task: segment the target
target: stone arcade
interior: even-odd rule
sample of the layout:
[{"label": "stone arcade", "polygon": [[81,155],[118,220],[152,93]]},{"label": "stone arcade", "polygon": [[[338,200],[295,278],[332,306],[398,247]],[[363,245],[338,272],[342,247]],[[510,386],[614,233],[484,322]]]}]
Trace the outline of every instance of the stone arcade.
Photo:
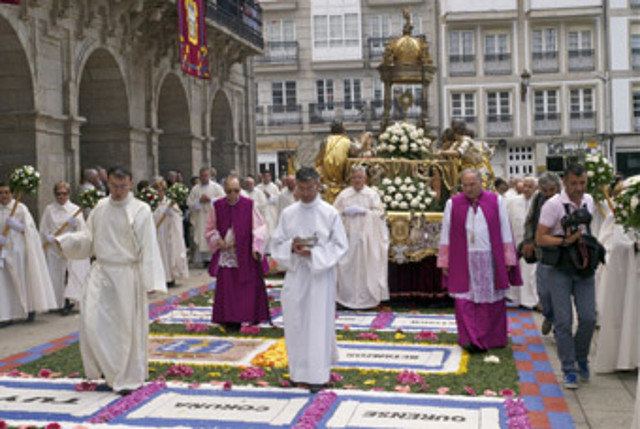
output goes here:
[{"label": "stone arcade", "polygon": [[[174,169],[181,170],[186,181],[203,165],[212,164],[222,176],[233,168],[242,174],[255,170],[254,85],[251,56],[261,53],[263,45],[259,7],[248,1],[206,1],[208,41],[211,60],[211,80],[203,81],[182,74],[178,62],[177,8],[175,2],[167,0],[24,0],[18,5],[0,4],[0,142],[2,149],[0,177],[6,178],[15,167],[24,164],[34,165],[42,174],[42,189],[49,190],[58,179],[77,185],[83,168],[121,164],[132,169],[136,181]],[[36,216],[50,198],[50,193],[45,191],[35,199],[26,199]],[[255,20],[240,13],[247,5],[258,12]]]}]

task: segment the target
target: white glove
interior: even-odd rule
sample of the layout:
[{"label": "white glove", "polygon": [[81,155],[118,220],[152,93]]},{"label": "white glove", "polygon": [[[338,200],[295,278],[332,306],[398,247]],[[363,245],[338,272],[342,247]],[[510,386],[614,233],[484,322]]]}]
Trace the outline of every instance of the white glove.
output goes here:
[{"label": "white glove", "polygon": [[277,197],[273,195],[272,195],[268,197],[268,200],[270,204],[276,204],[277,202]]},{"label": "white glove", "polygon": [[6,225],[10,227],[12,229],[16,231],[21,233],[25,231],[25,227],[21,222],[16,219],[12,217],[8,217],[6,221]]},{"label": "white glove", "polygon": [[193,206],[192,210],[195,211],[199,211],[201,208],[201,203],[198,201],[196,201],[196,202]]},{"label": "white glove", "polygon": [[56,239],[54,235],[50,234],[47,234],[45,237],[45,241],[50,244],[51,244],[55,243]]},{"label": "white glove", "polygon": [[172,207],[171,206],[167,206],[166,208],[165,206],[164,212],[166,215],[167,216],[172,216],[174,211]]},{"label": "white glove", "polygon": [[69,217],[66,221],[68,223],[69,227],[73,229],[77,228],[78,224],[78,220],[73,217]]},{"label": "white glove", "polygon": [[2,234],[0,234],[0,246],[2,246],[6,245],[7,241],[8,241],[6,237]]},{"label": "white glove", "polygon": [[356,206],[349,206],[351,207],[347,207],[343,210],[343,214],[346,216],[354,216],[359,214],[360,212],[360,208]]}]

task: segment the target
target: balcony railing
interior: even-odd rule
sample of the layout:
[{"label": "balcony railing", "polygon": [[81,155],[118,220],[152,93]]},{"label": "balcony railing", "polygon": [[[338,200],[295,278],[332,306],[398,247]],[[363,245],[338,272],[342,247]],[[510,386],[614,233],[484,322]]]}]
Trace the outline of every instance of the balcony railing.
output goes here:
[{"label": "balcony railing", "polygon": [[558,51],[547,51],[543,52],[532,52],[532,68],[533,72],[541,73],[545,73],[556,72],[559,70],[558,55]]},{"label": "balcony railing", "polygon": [[449,58],[450,76],[470,76],[475,75],[475,55],[450,55]]},{"label": "balcony railing", "polygon": [[585,49],[583,50],[570,50],[568,53],[569,58],[569,62],[568,66],[570,71],[590,71],[595,69],[594,50],[592,49]]},{"label": "balcony railing", "polygon": [[309,123],[314,124],[329,123],[335,119],[345,122],[365,122],[367,118],[368,109],[366,101],[345,101],[347,102],[313,103],[309,103]]},{"label": "balcony railing", "polygon": [[262,9],[256,2],[249,0],[206,0],[206,17],[225,27],[237,35],[253,44],[261,49],[264,48],[264,42],[262,34]]},{"label": "balcony railing", "polygon": [[370,37],[368,40],[368,44],[369,60],[380,60],[384,53],[386,42],[391,38],[387,37]]},{"label": "balcony railing", "polygon": [[472,130],[476,131],[476,116],[466,115],[468,116],[462,116],[452,115],[452,120],[457,120],[464,121],[467,127]]},{"label": "balcony railing", "polygon": [[493,137],[512,136],[513,134],[513,128],[512,115],[488,115],[487,117],[486,132],[487,136]]},{"label": "balcony railing", "polygon": [[640,48],[632,48],[632,69],[635,70],[640,70]]},{"label": "balcony railing", "polygon": [[560,117],[560,113],[534,113],[534,134],[539,135],[551,135],[560,134],[561,128]]},{"label": "balcony railing", "polygon": [[264,125],[266,118],[266,123],[270,126],[290,125],[301,124],[302,122],[302,109],[301,105],[294,105],[291,104],[287,105],[271,105],[267,106],[267,114],[263,121],[262,125]]},{"label": "balcony railing", "polygon": [[511,74],[512,69],[511,58],[511,53],[503,53],[501,54],[486,54],[484,57],[484,71],[486,75],[506,75]]},{"label": "balcony railing", "polygon": [[297,63],[299,58],[299,46],[297,41],[284,41],[282,42],[268,42],[266,45],[264,55],[256,58],[256,62],[261,63]]},{"label": "balcony railing", "polygon": [[[383,100],[374,100],[369,103],[370,107],[370,113],[372,122],[373,121],[381,120],[383,115],[384,108],[383,107]],[[392,120],[397,121],[403,120],[402,110],[399,104],[395,100],[392,102],[392,106],[390,115]],[[407,119],[419,119],[422,113],[421,106],[415,104],[408,108],[407,115]]]},{"label": "balcony railing", "polygon": [[582,111],[578,112],[570,112],[570,129],[572,133],[589,132],[596,132],[596,113],[593,111]]}]

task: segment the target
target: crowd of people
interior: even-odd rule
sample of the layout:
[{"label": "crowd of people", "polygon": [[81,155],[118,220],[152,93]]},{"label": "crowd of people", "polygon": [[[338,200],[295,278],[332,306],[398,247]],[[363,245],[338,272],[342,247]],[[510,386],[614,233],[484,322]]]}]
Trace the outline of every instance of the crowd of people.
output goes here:
[{"label": "crowd of people", "polygon": [[[14,201],[10,187],[0,181],[0,226],[7,231],[0,236],[0,328],[22,319],[33,321],[36,313],[56,309],[66,316],[79,304],[81,314],[80,345],[86,375],[90,378],[104,377],[111,388],[124,394],[142,385],[147,375],[148,294],[162,293],[189,274],[189,253],[192,266],[204,266],[216,280],[212,321],[234,332],[243,324],[270,322],[264,275],[273,270],[286,272],[281,299],[291,378],[315,392],[328,382],[331,364],[338,360],[334,322],[336,304],[349,309],[371,309],[388,299],[387,270],[389,239],[384,210],[378,193],[367,185],[366,169],[357,166],[348,171],[350,185],[331,197],[332,205],[319,197],[323,189],[317,169],[304,167],[273,182],[270,172],[242,177],[231,171],[219,183],[214,168],[203,167],[192,181],[186,204],[179,208],[165,197],[168,187],[183,180],[177,170],[143,183],[157,189],[160,202],[155,210],[133,196],[132,174],[122,167],[86,169],[80,189],[102,189],[107,195],[91,210],[86,221],[70,198],[73,189],[66,181],[54,184],[53,202],[44,209],[39,230],[24,203],[10,216]],[[466,168],[461,174],[461,191],[445,202],[437,265],[443,270],[443,286],[454,299],[460,346],[472,354],[508,345],[506,302],[541,311],[544,317],[543,335],[554,331],[566,388],[578,388],[578,378],[589,380],[588,357],[596,319],[596,272],[606,249],[597,241],[599,224],[612,227],[611,214],[595,209],[596,202],[586,193],[587,173],[581,165],[571,165],[561,179],[552,172],[507,183],[497,178],[494,192],[485,189],[486,176],[480,168]],[[583,243],[589,257],[581,267],[576,261],[575,243]],[[578,312],[578,330],[573,332],[573,307]],[[627,274],[606,272],[605,278]]]}]

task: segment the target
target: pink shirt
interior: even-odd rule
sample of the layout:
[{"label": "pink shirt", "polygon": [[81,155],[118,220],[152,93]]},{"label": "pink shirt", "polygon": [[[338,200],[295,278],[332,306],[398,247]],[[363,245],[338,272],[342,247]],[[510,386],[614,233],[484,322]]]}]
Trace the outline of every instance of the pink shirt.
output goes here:
[{"label": "pink shirt", "polygon": [[[539,224],[549,228],[551,228],[551,235],[563,235],[564,233],[561,224],[561,220],[566,214],[564,204],[569,203],[571,213],[572,212],[586,204],[587,209],[592,215],[595,209],[593,198],[588,194],[584,194],[579,206],[571,201],[564,190],[559,194],[555,195],[544,203],[542,207],[539,220]],[[583,234],[586,232],[585,228],[581,226]]]}]

